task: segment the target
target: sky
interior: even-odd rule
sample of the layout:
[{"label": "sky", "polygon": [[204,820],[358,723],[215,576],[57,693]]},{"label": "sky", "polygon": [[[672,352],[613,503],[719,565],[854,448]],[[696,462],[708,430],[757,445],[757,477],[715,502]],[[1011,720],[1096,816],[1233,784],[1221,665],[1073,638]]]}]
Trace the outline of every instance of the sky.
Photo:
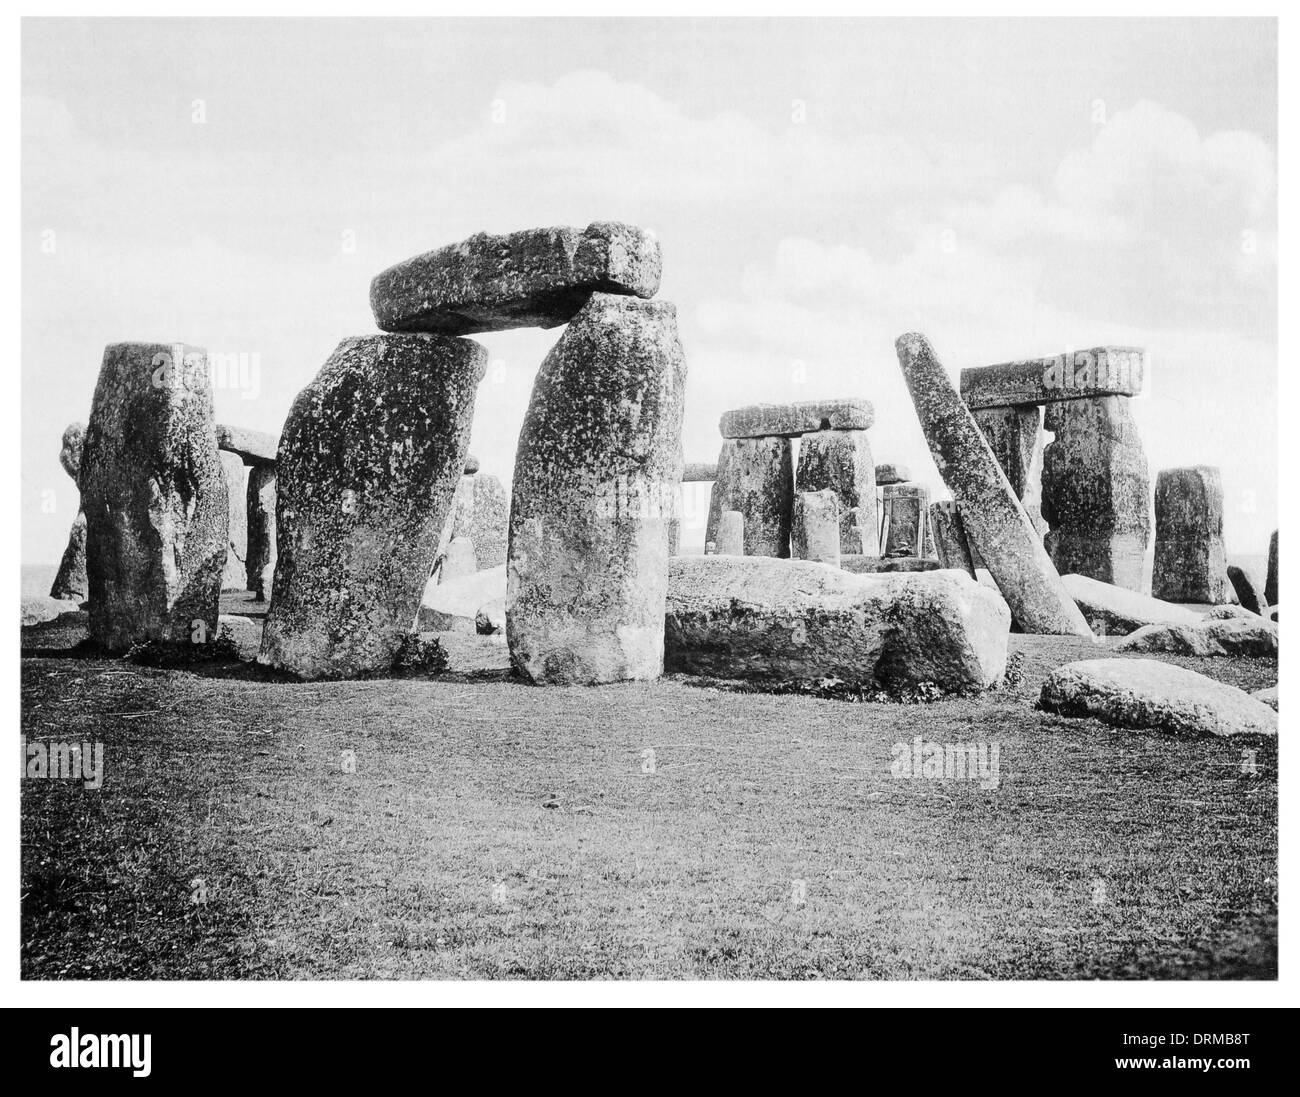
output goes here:
[{"label": "sky", "polygon": [[[104,345],[122,340],[197,344],[243,365],[218,378],[217,420],[278,433],[291,403],[342,338],[376,331],[367,301],[370,278],[396,261],[481,232],[621,219],[654,230],[664,251],[660,298],[675,302],[689,370],[683,444],[688,462],[716,459],[720,413],[743,404],[857,395],[875,403],[874,459],[904,464],[945,497],[898,368],[893,340],[906,330],[926,333],[955,381],[959,369],[1113,343],[1148,349],[1150,388],[1132,402],[1154,483],[1158,469],[1200,463],[1221,467],[1228,552],[1262,554],[1277,523],[1277,51],[1273,20],[1174,19],[930,20],[372,20],[24,19],[22,53],[22,561],[57,563],[77,508],[76,488],[57,463],[62,429],[87,417]],[[470,450],[506,483],[536,369],[561,333],[556,329],[481,334],[491,364],[479,391]],[[688,486],[684,542],[702,544],[708,485]]]}]

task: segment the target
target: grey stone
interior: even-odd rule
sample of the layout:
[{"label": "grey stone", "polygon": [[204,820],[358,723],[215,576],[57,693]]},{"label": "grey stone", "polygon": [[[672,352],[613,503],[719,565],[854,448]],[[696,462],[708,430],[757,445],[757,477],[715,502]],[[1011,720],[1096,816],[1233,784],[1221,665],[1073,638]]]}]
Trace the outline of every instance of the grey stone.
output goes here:
[{"label": "grey stone", "polygon": [[729,510],[722,512],[717,528],[714,552],[720,555],[744,556],[744,516],[740,511]]},{"label": "grey stone", "polygon": [[1277,713],[1243,691],[1194,672],[1161,661],[1137,659],[1098,659],[1071,663],[1053,670],[1042,686],[1040,705],[1045,709],[1068,716],[1091,716],[1121,728],[1154,730],[1177,735],[1277,735]]},{"label": "grey stone", "polygon": [[757,404],[727,411],[720,418],[720,432],[724,438],[749,438],[794,437],[807,433],[828,430],[868,430],[874,422],[874,408],[870,401],[857,398],[842,398],[777,404]]},{"label": "grey stone", "polygon": [[791,540],[791,557],[825,563],[838,567],[840,558],[840,500],[834,491],[827,489],[821,491],[797,492],[795,496]]},{"label": "grey stone", "polygon": [[84,512],[79,511],[70,530],[68,543],[64,550],[56,576],[50,591],[50,597],[63,600],[70,599],[79,603],[86,600],[89,594],[89,583],[87,574],[86,551],[87,524]]},{"label": "grey stone", "polygon": [[882,490],[881,555],[887,557],[931,556],[928,534],[929,516],[929,489],[924,485],[916,483],[889,484]]},{"label": "grey stone", "polygon": [[462,535],[451,538],[444,555],[439,572],[439,582],[444,583],[454,581],[474,574],[478,571],[475,547],[472,538]]},{"label": "grey stone", "polygon": [[739,510],[744,518],[744,550],[746,555],[788,557],[794,481],[791,441],[787,438],[774,436],[765,438],[727,439],[723,441],[718,464],[718,475],[711,490],[710,507],[706,530],[706,541],[717,541],[718,522],[724,510]]},{"label": "grey stone", "polygon": [[1251,612],[1262,615],[1266,613],[1267,603],[1263,593],[1252,576],[1239,566],[1230,564],[1227,568],[1228,579],[1240,605]]},{"label": "grey stone", "polygon": [[957,395],[924,335],[910,334],[902,336],[896,343],[901,366],[938,471],[955,498],[972,547],[976,548],[1010,607],[1014,618],[1025,632],[1091,636],[1087,623],[1060,581],[1030,519],[1017,498],[972,415]]},{"label": "grey stone", "polygon": [[1271,687],[1252,692],[1251,696],[1272,708],[1275,712],[1279,711],[1278,706],[1278,686]]},{"label": "grey stone", "polygon": [[469,476],[476,474],[480,471],[480,461],[474,454],[467,454],[464,467],[463,474]]},{"label": "grey stone", "polygon": [[65,472],[76,482],[79,478],[86,425],[79,422],[72,422],[64,431],[61,439],[60,462]]},{"label": "grey stone", "polygon": [[1156,536],[1152,589],[1154,597],[1173,602],[1218,604],[1229,600],[1230,590],[1223,539],[1223,498],[1219,470],[1208,465],[1160,470],[1155,493]]},{"label": "grey stone", "polygon": [[683,465],[681,438],[686,362],[678,339],[675,308],[672,304],[597,293],[573,320],[540,367],[520,437],[514,471],[508,557],[507,636],[513,664],[527,678],[539,684],[585,684],[656,677],[662,672],[664,604],[671,519]]},{"label": "grey stone", "polygon": [[437,547],[437,539],[463,469],[477,387],[485,372],[487,351],[472,341],[433,335],[367,335],[343,339],[312,383],[297,396],[284,427],[277,470],[277,558],[273,589],[259,661],[307,678],[346,677],[389,671],[415,616]]},{"label": "grey stone", "polygon": [[942,565],[938,559],[911,556],[883,557],[866,554],[841,554],[839,565],[843,570],[859,574],[892,573],[915,573],[942,570]]},{"label": "grey stone", "polygon": [[795,477],[795,493],[816,492],[829,489],[838,497],[840,518],[840,552],[861,552],[863,543],[876,544],[876,493],[875,470],[867,430],[828,430],[807,433],[801,437]]},{"label": "grey stone", "polygon": [[1278,651],[1278,626],[1258,615],[1248,614],[1244,617],[1207,618],[1195,625],[1149,625],[1130,634],[1117,646],[1117,651],[1198,656],[1240,656],[1276,658]]},{"label": "grey stone", "polygon": [[452,508],[439,539],[438,557],[444,555],[452,537],[466,537],[473,541],[478,571],[505,564],[509,517],[509,499],[504,487],[494,474],[480,473],[461,477],[454,496]]},{"label": "grey stone", "polygon": [[274,466],[254,465],[248,471],[246,510],[247,543],[246,570],[249,590],[255,592],[257,601],[265,601],[271,596],[276,560],[276,475]]},{"label": "grey stone", "polygon": [[684,467],[682,482],[702,482],[713,481],[717,479],[717,463],[687,462]]},{"label": "grey stone", "polygon": [[962,570],[975,579],[976,571],[963,524],[955,502],[951,500],[943,500],[931,504],[929,512],[930,528],[938,562],[941,567]]},{"label": "grey stone", "polygon": [[428,331],[455,336],[523,327],[551,328],[570,321],[597,292],[651,298],[658,290],[662,265],[659,245],[653,235],[635,226],[613,222],[594,222],[583,231],[570,227],[530,229],[504,235],[476,234],[461,242],[405,260],[380,273],[372,280],[370,299],[377,325],[384,331]]},{"label": "grey stone", "polygon": [[118,343],[106,347],[85,438],[80,474],[82,506],[87,522],[86,545],[91,640],[110,650],[122,651],[139,642],[184,643],[215,637],[221,579],[226,551],[227,502],[213,420],[206,351],[179,344]]},{"label": "grey stone", "polygon": [[463,574],[440,581],[438,576],[433,576],[425,587],[415,625],[415,631],[449,631],[478,632],[477,618],[481,608],[494,600],[502,600],[503,612],[507,581],[505,564],[491,569]]},{"label": "grey stone", "polygon": [[502,595],[481,605],[475,616],[475,632],[481,635],[504,635],[506,628],[506,597]]},{"label": "grey stone", "polygon": [[1108,395],[1133,396],[1142,392],[1147,366],[1144,350],[1132,347],[1099,347],[1066,354],[961,370],[961,396],[971,409],[1038,404]]},{"label": "grey stone", "polygon": [[248,590],[249,583],[246,569],[248,470],[243,461],[237,454],[222,450],[220,457],[225,481],[228,512],[227,519],[227,554],[222,579],[222,590]]},{"label": "grey stone", "polygon": [[28,596],[21,597],[21,626],[28,627],[53,621],[66,614],[77,612],[80,607],[78,601],[58,598],[50,596]]},{"label": "grey stone", "polygon": [[218,620],[218,636],[232,641],[236,646],[241,657],[251,659],[255,657],[260,647],[263,626],[263,622],[244,615],[234,615],[220,614]]},{"label": "grey stone", "polygon": [[239,455],[245,464],[252,466],[274,466],[276,459],[280,436],[259,431],[223,424],[216,424],[218,448]]},{"label": "grey stone", "polygon": [[1195,611],[1082,575],[1069,574],[1062,577],[1062,582],[1097,635],[1126,635],[1149,625],[1197,626],[1202,616]]},{"label": "grey stone", "polygon": [[1270,538],[1266,580],[1264,593],[1268,606],[1276,606],[1278,602],[1278,531],[1274,530]]},{"label": "grey stone", "polygon": [[903,483],[911,480],[910,469],[906,466],[894,463],[884,463],[875,465],[875,481],[878,487],[882,487],[891,484]]},{"label": "grey stone", "polygon": [[1047,526],[1041,512],[1041,491],[1043,468],[1042,408],[1030,406],[980,409],[972,411],[973,417],[983,433],[1017,497],[1040,535],[1046,532]]}]

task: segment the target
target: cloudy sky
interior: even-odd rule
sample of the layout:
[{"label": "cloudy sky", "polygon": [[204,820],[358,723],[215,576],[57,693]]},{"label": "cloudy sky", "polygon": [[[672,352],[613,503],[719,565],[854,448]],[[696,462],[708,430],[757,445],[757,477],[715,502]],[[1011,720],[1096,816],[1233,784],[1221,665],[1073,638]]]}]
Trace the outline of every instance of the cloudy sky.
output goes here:
[{"label": "cloudy sky", "polygon": [[[87,416],[104,344],[120,340],[187,341],[247,362],[216,394],[218,420],[278,432],[291,402],[342,337],[376,330],[367,304],[370,277],[395,261],[477,232],[617,219],[653,228],[664,248],[662,297],[676,302],[690,372],[685,430],[687,460],[715,459],[720,412],[745,403],[861,394],[876,403],[875,459],[905,463],[943,495],[899,372],[892,341],[905,330],[927,332],[954,377],[960,368],[1114,342],[1149,348],[1152,390],[1134,404],[1152,470],[1202,462],[1222,467],[1228,551],[1263,553],[1277,510],[1276,35],[1266,20],[721,21],[72,20],[23,22],[23,562],[57,562],[76,508],[76,490],[56,462],[63,427]],[[493,362],[479,392],[471,449],[506,481],[535,370],[559,331],[481,335]],[[702,542],[701,495],[687,507]]]}]

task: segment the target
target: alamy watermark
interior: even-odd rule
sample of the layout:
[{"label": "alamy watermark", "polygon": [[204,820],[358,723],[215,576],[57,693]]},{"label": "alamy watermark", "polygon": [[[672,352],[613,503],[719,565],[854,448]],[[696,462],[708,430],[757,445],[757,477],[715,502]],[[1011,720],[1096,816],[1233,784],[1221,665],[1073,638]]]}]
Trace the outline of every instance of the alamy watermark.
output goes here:
[{"label": "alamy watermark", "polygon": [[104,744],[100,742],[84,742],[76,743],[35,741],[29,743],[26,737],[21,736],[22,777],[30,779],[59,779],[82,780],[86,789],[97,790],[102,787],[104,768]]},{"label": "alamy watermark", "polygon": [[922,737],[918,736],[910,743],[897,742],[892,749],[891,773],[895,779],[959,780],[978,781],[982,789],[991,790],[1000,786],[1000,744],[981,742],[947,744],[923,741]]}]

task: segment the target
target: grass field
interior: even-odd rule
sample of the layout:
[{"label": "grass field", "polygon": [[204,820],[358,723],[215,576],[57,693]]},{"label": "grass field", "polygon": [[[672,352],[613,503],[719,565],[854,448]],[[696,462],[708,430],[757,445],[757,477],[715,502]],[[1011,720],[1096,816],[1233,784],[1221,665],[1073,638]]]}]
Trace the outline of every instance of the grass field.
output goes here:
[{"label": "grass field", "polygon": [[[1242,772],[1242,742],[1178,740],[1039,713],[1032,706],[1048,670],[1098,652],[1084,641],[1012,636],[1021,679],[1003,690],[925,705],[868,704],[717,689],[683,678],[589,689],[528,687],[507,678],[489,638],[463,640],[481,670],[432,678],[308,684],[268,681],[245,663],[158,670],[67,651],[84,633],[66,620],[24,631],[23,732],[30,740],[102,740],[106,775],[100,792],[65,779],[22,782],[22,973],[25,978],[872,978],[1276,978],[1276,745],[1259,743],[1255,775]],[[892,747],[920,735],[927,741],[999,743],[1000,785],[892,777]],[[1275,661],[1169,659],[1250,690],[1276,684]]]}]

